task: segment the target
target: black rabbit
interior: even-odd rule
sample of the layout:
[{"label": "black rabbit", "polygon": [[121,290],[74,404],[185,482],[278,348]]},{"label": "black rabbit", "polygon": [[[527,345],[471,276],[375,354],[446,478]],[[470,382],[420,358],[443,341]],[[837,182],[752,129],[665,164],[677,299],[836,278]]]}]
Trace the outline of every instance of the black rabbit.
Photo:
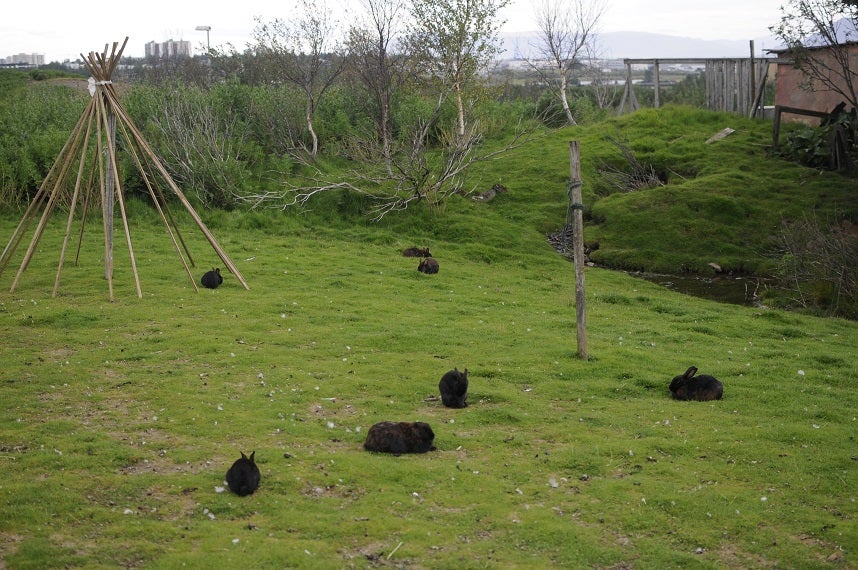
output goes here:
[{"label": "black rabbit", "polygon": [[705,401],[721,399],[723,394],[723,386],[721,382],[714,377],[709,375],[705,375],[695,376],[698,369],[692,365],[683,375],[674,377],[669,387],[672,397],[679,400],[688,400]]},{"label": "black rabbit", "polygon": [[406,257],[431,257],[431,254],[429,248],[410,247],[403,250],[402,255]]},{"label": "black rabbit", "polygon": [[441,395],[443,405],[452,408],[462,408],[467,407],[468,373],[467,369],[461,372],[454,368],[443,375],[439,383],[439,388]]},{"label": "black rabbit", "polygon": [[439,264],[437,260],[428,256],[420,261],[418,267],[418,271],[427,274],[433,274],[438,273],[439,269]]},{"label": "black rabbit", "polygon": [[241,458],[235,461],[226,474],[226,481],[230,490],[240,496],[245,496],[251,494],[258,488],[261,478],[261,474],[255,462],[255,451],[248,457],[241,451]]},{"label": "black rabbit", "polygon": [[369,451],[384,452],[399,455],[405,453],[424,453],[435,449],[433,444],[434,438],[434,433],[429,424],[422,422],[399,422],[386,421],[374,424],[369,430],[363,447]]},{"label": "black rabbit", "polygon": [[215,268],[210,271],[206,272],[201,278],[201,283],[205,288],[215,289],[223,282],[223,278],[220,273],[220,268]]}]

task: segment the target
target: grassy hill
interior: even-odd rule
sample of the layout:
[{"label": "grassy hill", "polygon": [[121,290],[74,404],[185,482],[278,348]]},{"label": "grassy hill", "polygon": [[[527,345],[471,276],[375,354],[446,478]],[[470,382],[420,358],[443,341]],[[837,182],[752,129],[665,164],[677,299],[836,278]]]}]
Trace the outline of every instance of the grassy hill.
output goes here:
[{"label": "grassy hill", "polygon": [[[486,205],[457,196],[441,215],[417,209],[372,225],[360,213],[364,201],[340,192],[323,197],[306,212],[202,212],[207,222],[251,287],[246,292],[228,272],[220,289],[194,291],[160,223],[147,206],[132,202],[129,219],[144,298],[136,298],[127,252],[116,249],[115,303],[108,303],[99,223],[88,224],[78,264],[64,267],[58,297],[50,298],[65,221],[52,220],[14,294],[8,292],[23,251],[0,277],[0,333],[4,339],[0,412],[0,559],[8,568],[222,567],[371,568],[845,568],[856,566],[855,426],[858,323],[775,310],[719,304],[679,294],[620,272],[591,267],[586,274],[590,361],[577,359],[573,269],[544,239],[565,218],[568,138],[582,141],[589,239],[600,241],[597,262],[631,266],[703,268],[712,259],[735,271],[765,266],[764,246],[782,218],[811,210],[854,212],[854,180],[809,172],[765,156],[766,127],[729,116],[679,110],[644,113],[552,134],[474,172],[473,185],[482,190],[499,181],[510,190]],[[618,154],[607,135],[626,141],[639,157],[668,172],[668,186],[627,194],[609,194],[593,174],[599,162]],[[426,420],[437,434],[433,453],[397,457],[368,453],[361,446],[370,425],[383,420]],[[725,383],[725,399],[715,402],[672,401],[666,385],[692,364]],[[224,473],[241,451],[254,451],[263,476],[259,491],[243,499],[223,490]],[[469,408],[449,410],[438,401],[437,380],[452,367],[470,370]],[[186,216],[178,214],[196,262],[195,278],[220,262]],[[422,275],[402,248],[428,245],[442,267],[437,275]],[[738,132],[710,146],[704,140],[728,125]],[[0,217],[0,235],[10,236],[19,219]]]}]

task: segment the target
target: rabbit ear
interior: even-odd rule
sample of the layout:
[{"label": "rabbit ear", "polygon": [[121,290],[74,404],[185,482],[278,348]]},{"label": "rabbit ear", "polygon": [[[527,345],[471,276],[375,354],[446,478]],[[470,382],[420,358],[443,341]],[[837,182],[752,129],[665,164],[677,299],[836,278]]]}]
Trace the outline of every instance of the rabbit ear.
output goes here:
[{"label": "rabbit ear", "polygon": [[692,366],[685,372],[683,376],[688,379],[692,378],[696,373],[698,369],[696,367]]},{"label": "rabbit ear", "polygon": [[254,451],[250,453],[249,459],[251,462],[255,462],[255,451]]},{"label": "rabbit ear", "polygon": [[242,460],[243,459],[248,459],[244,452],[240,452]]}]

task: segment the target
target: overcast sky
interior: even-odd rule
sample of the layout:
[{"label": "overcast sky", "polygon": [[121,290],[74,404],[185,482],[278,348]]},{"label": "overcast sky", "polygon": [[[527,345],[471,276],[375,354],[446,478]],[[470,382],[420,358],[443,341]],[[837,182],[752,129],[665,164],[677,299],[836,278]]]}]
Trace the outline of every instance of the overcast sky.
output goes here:
[{"label": "overcast sky", "polygon": [[[289,0],[241,0],[230,2],[196,2],[185,0],[146,0],[135,2],[75,2],[71,0],[14,1],[6,0],[0,8],[0,58],[20,53],[44,53],[46,62],[78,58],[80,53],[101,52],[106,44],[121,43],[127,35],[129,39],[124,55],[143,58],[145,44],[150,41],[189,40],[197,53],[205,45],[207,33],[195,30],[196,26],[211,25],[210,40],[212,47],[230,43],[241,51],[251,40],[255,17],[261,17],[263,21],[288,17],[294,2]],[[703,39],[749,40],[769,36],[768,28],[779,21],[779,8],[787,0],[604,0],[608,6],[600,25],[601,32],[640,31]],[[515,0],[502,13],[506,31],[519,32],[534,30],[533,1]],[[326,0],[335,14],[343,13],[344,5],[358,5],[356,0]],[[342,18],[351,22],[354,16]]]}]

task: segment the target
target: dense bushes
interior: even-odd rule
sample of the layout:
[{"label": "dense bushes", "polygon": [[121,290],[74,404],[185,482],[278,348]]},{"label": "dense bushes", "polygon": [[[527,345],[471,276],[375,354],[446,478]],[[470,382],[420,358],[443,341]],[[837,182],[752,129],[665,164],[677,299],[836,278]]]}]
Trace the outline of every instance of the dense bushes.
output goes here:
[{"label": "dense bushes", "polygon": [[858,318],[858,234],[853,223],[847,219],[824,221],[813,215],[807,215],[800,219],[783,222],[779,238],[780,252],[778,275],[782,286],[791,293],[789,302],[801,307],[829,314]]},{"label": "dense bushes", "polygon": [[28,202],[40,185],[64,144],[68,139],[87,102],[84,92],[65,86],[55,87],[39,82],[26,87],[16,83],[4,82],[9,94],[0,99],[0,208],[17,207]]},{"label": "dense bushes", "polygon": [[[130,116],[186,193],[208,207],[233,208],[242,194],[277,191],[301,163],[308,162],[303,96],[294,86],[276,85],[251,77],[252,60],[234,69],[223,67],[228,61],[218,59],[218,70],[193,59],[183,66],[138,68],[131,77],[122,78],[120,96]],[[26,203],[34,194],[76,124],[88,100],[88,93],[48,81],[34,81],[32,74],[6,70],[0,76],[0,207],[17,207]],[[346,81],[330,90],[319,103],[314,125],[324,154],[364,162],[378,159],[377,134],[372,99]],[[479,124],[481,141],[511,136],[523,120],[539,117],[547,127],[560,127],[565,121],[554,94],[534,85],[524,90],[498,85],[505,93],[484,99],[471,109],[473,121]],[[392,134],[399,148],[406,151],[421,123],[430,123],[426,144],[433,146],[445,141],[447,127],[456,121],[453,106],[442,108],[439,116],[433,111],[437,100],[410,89],[395,91],[390,111]],[[602,119],[606,116],[593,90],[579,85],[571,88],[571,106],[579,125]],[[131,161],[122,158],[121,173],[127,193],[145,192],[145,188]],[[39,79],[57,78],[59,70],[36,70]]]}]

